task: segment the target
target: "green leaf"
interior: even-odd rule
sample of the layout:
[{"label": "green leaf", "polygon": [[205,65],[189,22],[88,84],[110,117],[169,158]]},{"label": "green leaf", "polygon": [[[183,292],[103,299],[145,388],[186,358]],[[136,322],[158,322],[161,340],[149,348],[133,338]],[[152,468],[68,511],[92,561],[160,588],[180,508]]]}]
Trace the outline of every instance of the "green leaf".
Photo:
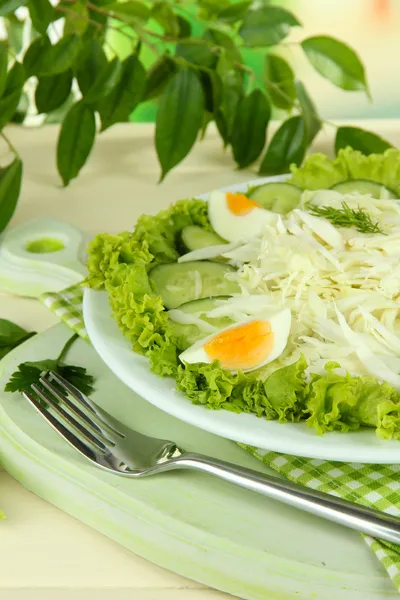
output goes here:
[{"label": "green leaf", "polygon": [[220,124],[224,120],[224,125],[220,125],[225,134],[224,140],[226,144],[230,139],[234,120],[236,115],[238,103],[244,95],[244,82],[242,74],[235,67],[232,61],[223,53],[218,60],[216,71],[221,80],[222,86],[220,108]]},{"label": "green leaf", "polygon": [[190,37],[191,33],[191,25],[189,21],[184,18],[180,15],[177,15],[177,17],[179,29],[178,37],[181,38],[185,38]]},{"label": "green leaf", "polygon": [[96,130],[95,117],[93,110],[82,102],[79,102],[71,108],[63,122],[60,132],[57,148],[57,167],[61,177],[65,186],[74,178],[76,177],[88,158],[94,142]]},{"label": "green leaf", "polygon": [[242,62],[242,58],[239,50],[231,36],[220,30],[210,27],[204,34],[204,39],[211,42],[216,46],[221,47],[225,49],[225,55],[233,61]]},{"label": "green leaf", "polygon": [[239,104],[233,126],[231,140],[232,149],[234,158],[240,168],[244,168],[253,163],[258,157],[264,148],[266,137],[266,131],[268,123],[270,119],[271,111],[270,105],[264,92],[259,89],[254,89],[251,93],[242,99]]},{"label": "green leaf", "polygon": [[80,2],[75,2],[73,6],[73,10],[74,14],[70,13],[65,15],[65,19],[64,30],[63,35],[76,34],[80,36],[84,34],[88,27],[89,13],[88,7],[84,3]]},{"label": "green leaf", "polygon": [[29,78],[34,75],[38,75],[41,69],[41,65],[47,53],[51,47],[50,39],[46,36],[42,36],[33,41],[25,53],[23,60],[23,64],[25,71],[26,77]]},{"label": "green leaf", "polygon": [[389,148],[394,148],[388,141],[373,133],[363,129],[355,127],[345,126],[347,127],[338,127],[335,140],[335,152],[337,153],[342,148],[350,147],[361,152],[365,155],[375,154],[380,154]]},{"label": "green leaf", "polygon": [[20,192],[22,177],[22,162],[17,158],[8,166],[0,171],[0,231],[3,231],[9,222],[13,215],[16,207]]},{"label": "green leaf", "polygon": [[151,11],[146,5],[141,2],[131,1],[120,3],[117,2],[103,6],[103,9],[108,12],[112,12],[116,18],[118,18],[126,22],[140,22],[144,23],[149,19]]},{"label": "green leaf", "polygon": [[35,362],[28,362],[18,365],[18,369],[11,376],[5,387],[4,391],[12,393],[17,392],[32,392],[31,386],[40,383],[39,379],[45,371],[51,370],[55,371],[86,395],[90,395],[93,391],[94,377],[88,374],[86,368],[62,364],[57,364],[57,360],[48,359]]},{"label": "green leaf", "polygon": [[252,0],[244,0],[228,6],[221,11],[218,15],[218,20],[231,24],[231,23],[235,23],[243,18],[247,13],[249,9],[252,4]]},{"label": "green leaf", "polygon": [[87,93],[99,75],[107,65],[107,58],[101,43],[98,39],[94,38],[86,42],[80,55],[77,62],[78,67],[76,73],[76,75],[79,87],[83,95],[87,94]]},{"label": "green leaf", "polygon": [[204,94],[205,102],[205,109],[210,113],[214,113],[219,107],[221,102],[222,94],[222,83],[220,78],[218,74],[214,71],[203,71],[199,72],[199,75],[203,90]]},{"label": "green leaf", "polygon": [[13,12],[18,8],[22,6],[25,6],[28,2],[28,0],[0,0],[0,17],[5,16]]},{"label": "green leaf", "polygon": [[122,65],[119,59],[116,57],[106,65],[96,78],[92,85],[84,96],[84,102],[88,104],[93,104],[109,95],[118,84],[121,78],[122,72]]},{"label": "green leaf", "polygon": [[56,19],[56,12],[51,4],[48,0],[30,0],[28,4],[29,13],[34,27],[40,34],[45,34],[49,25],[52,21]]},{"label": "green leaf", "polygon": [[244,17],[239,33],[247,46],[255,47],[260,46],[262,47],[276,45],[288,35],[291,27],[302,25],[292,13],[278,6],[268,5],[257,10],[247,12]]},{"label": "green leaf", "polygon": [[302,115],[304,122],[308,143],[311,144],[311,143],[322,127],[322,123],[317,111],[316,107],[306,90],[302,82],[296,80],[295,84],[297,95],[300,105]]},{"label": "green leaf", "polygon": [[312,65],[321,75],[329,80],[338,87],[345,90],[352,91],[362,90],[368,93],[368,89],[364,67],[361,61],[355,52],[347,45],[329,36],[316,36],[305,39],[300,43],[308,59]]},{"label": "green leaf", "polygon": [[18,54],[22,50],[23,42],[23,34],[24,22],[19,20],[15,15],[11,14],[4,20],[7,33],[8,42],[9,46],[13,49],[15,54]]},{"label": "green leaf", "polygon": [[74,33],[60,39],[60,41],[46,49],[42,59],[39,65],[39,75],[52,75],[64,72],[73,66],[81,50],[82,44],[80,37]]},{"label": "green leaf", "polygon": [[297,116],[290,118],[283,123],[274,135],[268,147],[260,168],[260,174],[269,175],[287,173],[291,164],[299,165],[302,161],[304,157],[307,145],[307,140],[304,122],[301,117]]},{"label": "green leaf", "polygon": [[0,319],[0,347],[15,345],[19,342],[34,334],[33,332],[29,332],[24,329],[16,324],[6,319]]},{"label": "green leaf", "polygon": [[60,107],[67,99],[71,91],[73,79],[73,73],[71,69],[60,74],[39,78],[38,85],[35,92],[35,101],[37,109],[39,113],[48,113]]},{"label": "green leaf", "polygon": [[272,101],[275,106],[284,110],[290,110],[293,106],[294,101],[296,97],[296,89],[294,83],[294,74],[289,64],[281,56],[270,53],[265,56],[264,74],[265,80],[265,86]]},{"label": "green leaf", "polygon": [[0,100],[0,130],[9,122],[15,113],[19,104],[25,80],[25,74],[23,66],[20,63],[16,62],[8,73],[3,94]]},{"label": "green leaf", "polygon": [[164,31],[165,35],[175,37],[179,36],[180,32],[180,28],[178,18],[168,4],[164,2],[159,2],[154,5],[151,11],[151,18],[158,22]]},{"label": "green leaf", "polygon": [[8,50],[6,45],[4,42],[0,42],[0,98],[4,91],[6,83],[7,76],[8,58]]},{"label": "green leaf", "polygon": [[102,132],[115,123],[120,122],[126,122],[134,109],[142,99],[146,88],[146,72],[142,64],[135,55],[130,55],[122,64],[122,75],[118,84],[114,89],[111,94],[106,97],[99,107],[99,111],[102,125],[101,130]]},{"label": "green leaf", "polygon": [[144,100],[150,100],[160,95],[171,78],[177,69],[176,64],[170,57],[164,56],[154,63],[147,75],[147,80]]},{"label": "green leaf", "polygon": [[208,45],[203,43],[197,43],[193,41],[193,42],[184,43],[180,42],[176,45],[175,57],[184,58],[188,62],[192,64],[209,68],[213,68],[217,61],[217,55],[213,53]]},{"label": "green leaf", "polygon": [[161,180],[163,180],[167,173],[180,162],[189,152],[195,142],[202,123],[204,108],[204,96],[200,81],[196,73],[190,69],[184,69],[177,72],[168,83],[161,98],[156,121],[156,132],[155,141],[157,154],[162,168]]}]

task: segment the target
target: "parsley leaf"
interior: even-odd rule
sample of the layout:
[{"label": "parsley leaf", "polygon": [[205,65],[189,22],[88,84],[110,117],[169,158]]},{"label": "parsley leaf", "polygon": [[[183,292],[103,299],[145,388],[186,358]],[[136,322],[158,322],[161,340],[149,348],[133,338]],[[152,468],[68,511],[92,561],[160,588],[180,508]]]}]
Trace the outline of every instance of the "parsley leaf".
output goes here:
[{"label": "parsley leaf", "polygon": [[77,339],[78,335],[74,334],[65,344],[58,358],[54,359],[47,359],[34,362],[26,362],[19,365],[17,370],[11,376],[5,387],[6,392],[32,392],[31,388],[32,384],[39,384],[39,380],[43,373],[47,371],[54,371],[60,375],[86,395],[90,395],[94,388],[94,377],[86,372],[86,368],[66,364],[62,361],[73,342]]}]

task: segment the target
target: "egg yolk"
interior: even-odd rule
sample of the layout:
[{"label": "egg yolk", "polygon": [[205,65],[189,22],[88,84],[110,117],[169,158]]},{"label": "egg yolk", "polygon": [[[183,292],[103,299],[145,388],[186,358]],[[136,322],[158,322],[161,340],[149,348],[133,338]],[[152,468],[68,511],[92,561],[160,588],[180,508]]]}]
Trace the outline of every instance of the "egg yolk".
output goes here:
[{"label": "egg yolk", "polygon": [[255,320],[229,329],[218,334],[205,344],[203,348],[210,359],[220,361],[223,368],[231,370],[246,370],[255,368],[263,363],[272,351],[274,343],[274,334],[271,329],[270,322],[263,320]]},{"label": "egg yolk", "polygon": [[258,203],[250,199],[243,194],[236,194],[228,192],[226,195],[227,204],[230,211],[234,214],[238,216],[242,216],[247,214],[251,212],[255,207],[261,207]]}]

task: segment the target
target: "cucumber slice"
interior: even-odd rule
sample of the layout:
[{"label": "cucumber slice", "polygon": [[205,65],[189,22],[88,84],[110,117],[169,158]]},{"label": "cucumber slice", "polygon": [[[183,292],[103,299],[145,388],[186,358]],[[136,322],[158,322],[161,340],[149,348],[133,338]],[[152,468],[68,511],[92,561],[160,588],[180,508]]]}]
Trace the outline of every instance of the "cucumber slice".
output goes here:
[{"label": "cucumber slice", "polygon": [[235,283],[226,279],[225,275],[230,272],[235,272],[234,268],[227,264],[218,263],[209,261],[191,261],[193,262],[163,264],[156,267],[149,273],[149,278],[156,293],[162,297],[165,307],[170,309],[190,301],[217,295],[229,295],[240,292],[239,286]]},{"label": "cucumber slice", "polygon": [[375,199],[380,199],[382,192],[386,192],[387,197],[391,199],[395,199],[399,196],[394,191],[376,182],[359,179],[355,179],[338,183],[331,188],[331,189],[343,194],[350,194],[354,193],[365,194],[370,194]]},{"label": "cucumber slice", "polygon": [[[218,305],[217,301],[229,299],[229,296],[216,296],[188,302],[177,307],[177,310],[189,315],[194,313],[198,313],[197,318],[213,326],[218,330],[220,330],[234,323],[234,321],[228,317],[214,318],[208,318],[203,315]],[[178,340],[178,345],[180,349],[184,350],[189,347],[197,341],[204,338],[213,332],[203,328],[193,323],[184,323],[175,321],[174,316],[174,309],[170,313],[170,318],[173,325],[174,334]]]},{"label": "cucumber slice", "polygon": [[211,246],[220,245],[228,242],[213,232],[207,231],[201,227],[193,225],[182,228],[181,239],[186,251],[192,251]]},{"label": "cucumber slice", "polygon": [[249,198],[259,203],[262,207],[275,213],[286,214],[298,206],[300,202],[302,191],[301,189],[289,183],[283,182],[271,182],[250,189],[247,194]]}]

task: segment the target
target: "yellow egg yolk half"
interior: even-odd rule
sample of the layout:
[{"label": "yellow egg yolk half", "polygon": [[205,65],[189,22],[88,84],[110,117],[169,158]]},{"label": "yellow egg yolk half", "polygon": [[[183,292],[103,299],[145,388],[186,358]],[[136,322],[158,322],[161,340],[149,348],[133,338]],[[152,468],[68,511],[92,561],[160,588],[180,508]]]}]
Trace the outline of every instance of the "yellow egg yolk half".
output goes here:
[{"label": "yellow egg yolk half", "polygon": [[236,194],[228,192],[227,191],[226,196],[227,204],[230,211],[234,214],[238,216],[242,216],[247,214],[251,212],[255,207],[260,207],[260,204],[248,198],[243,194]]},{"label": "yellow egg yolk half", "polygon": [[255,368],[263,363],[272,351],[274,343],[274,334],[271,329],[270,322],[263,320],[255,320],[231,328],[216,335],[203,346],[204,350],[211,360],[220,360],[222,367],[231,370],[246,370]]}]

